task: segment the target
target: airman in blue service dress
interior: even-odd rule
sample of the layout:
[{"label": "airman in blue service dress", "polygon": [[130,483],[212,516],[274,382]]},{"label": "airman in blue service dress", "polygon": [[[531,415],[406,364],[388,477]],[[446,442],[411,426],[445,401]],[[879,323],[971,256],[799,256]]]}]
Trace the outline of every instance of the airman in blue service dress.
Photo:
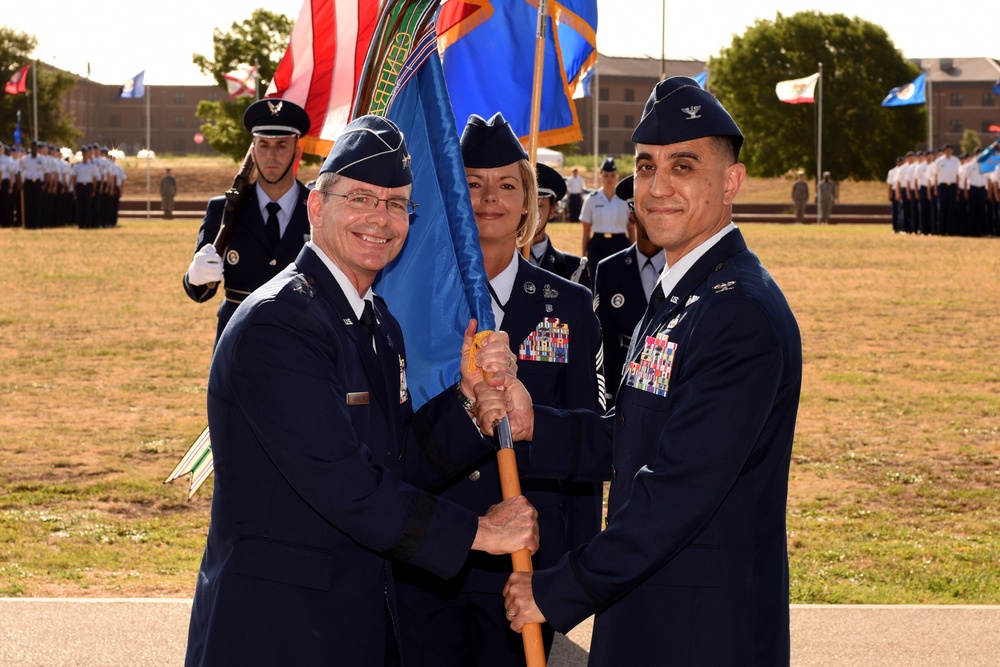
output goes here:
[{"label": "airman in blue service dress", "polygon": [[[224,299],[218,308],[217,341],[236,308],[249,294],[272,278],[294,260],[309,237],[310,230],[306,210],[307,188],[293,177],[292,169],[300,154],[297,146],[283,173],[274,183],[269,183],[259,175],[234,217],[231,236],[222,257],[217,254],[213,244],[220,227],[226,199],[223,195],[210,200],[197,239],[195,255],[183,279],[184,290],[191,299],[199,303],[211,300],[223,285]],[[304,109],[290,102],[274,99],[263,99],[249,106],[244,114],[243,123],[254,138],[254,151],[259,137],[274,140],[281,137],[293,137],[295,141],[310,130],[310,120]],[[269,235],[267,224],[271,216],[267,207],[273,203],[281,204],[276,216],[280,231],[278,240],[275,244]],[[257,166],[260,175],[260,161]]]},{"label": "airman in blue service dress", "polygon": [[[631,344],[633,332],[646,310],[650,294],[666,262],[663,251],[650,241],[641,221],[634,217],[634,211],[629,211],[636,226],[637,242],[628,248],[606,258],[599,263],[595,277],[594,297],[595,311],[601,325],[603,340],[606,393],[608,409],[614,404],[614,396],[622,376],[628,350]],[[633,193],[633,176],[629,175],[621,180],[616,188],[616,195],[632,207]]]},{"label": "airman in blue service dress", "polygon": [[586,260],[573,254],[562,251],[554,247],[546,231],[548,222],[555,218],[557,203],[566,195],[567,183],[556,170],[542,163],[536,163],[538,185],[539,221],[531,245],[528,258],[531,264],[540,267],[572,282],[578,283],[590,288],[590,272],[586,270]]},{"label": "airman in blue service dress", "polygon": [[[407,194],[412,177],[402,134],[387,119],[364,115],[346,126],[321,170],[320,185],[330,190],[311,192],[309,210],[315,233],[290,266],[243,301],[220,338],[212,362],[208,390],[208,412],[215,466],[211,521],[193,602],[185,665],[399,666],[398,615],[392,577],[393,561],[406,562],[447,578],[455,574],[485,531],[498,536],[497,551],[537,548],[532,509],[522,497],[507,502],[516,529],[507,535],[494,530],[496,513],[481,524],[475,513],[425,491],[493,447],[478,431],[455,393],[467,379],[427,402],[415,415],[405,380],[405,349],[401,330],[383,301],[371,292],[377,260],[358,268],[352,246],[372,243],[348,232],[349,240],[330,241],[349,229],[384,238],[379,257],[387,262],[401,249],[409,222],[404,205],[402,218],[370,198]],[[514,360],[503,339],[499,341],[493,367]],[[368,200],[347,201],[351,186],[373,194]]]},{"label": "airman in blue service dress", "polygon": [[[589,290],[531,264],[516,251],[531,239],[536,215],[535,174],[520,143],[500,113],[488,121],[472,115],[462,135],[461,146],[472,197],[498,329],[508,333],[512,352],[517,353],[519,374],[544,404],[573,409],[600,410],[604,406],[600,331]],[[456,578],[448,582],[415,568],[397,569],[405,664],[409,667],[513,666],[525,664],[522,639],[507,627],[501,591],[512,566],[509,558],[472,553]],[[603,485],[576,481],[570,471],[559,480],[521,478],[522,491],[537,510],[541,547],[533,559],[536,568],[554,564],[565,549],[584,543],[599,531]],[[453,483],[439,489],[441,496],[479,513],[502,497],[496,456],[491,454],[481,458]],[[545,625],[542,635],[547,649],[551,647],[555,631]],[[531,179],[515,189],[511,184],[517,179]],[[511,193],[509,205],[504,209],[503,192]],[[502,209],[508,212],[501,221],[494,215]]]},{"label": "airman in blue service dress", "polygon": [[[783,294],[731,222],[732,203],[746,174],[738,160],[743,135],[721,104],[688,77],[673,77],[657,83],[632,138],[636,145],[635,207],[652,240],[665,248],[668,262],[628,354],[628,368],[618,390],[615,409],[606,415],[527,406],[523,391],[515,397],[514,434],[533,439],[522,454],[532,474],[560,474],[567,460],[579,461],[580,470],[611,476],[607,527],[588,544],[567,553],[555,567],[512,575],[504,599],[515,630],[542,617],[563,632],[596,613],[589,662],[590,667],[633,665],[789,665],[789,592],[785,518],[789,466],[801,382],[802,362],[799,329]],[[490,424],[506,401],[478,387],[479,423]],[[665,209],[679,197],[691,204],[682,214],[690,231],[676,236],[677,213]]]}]

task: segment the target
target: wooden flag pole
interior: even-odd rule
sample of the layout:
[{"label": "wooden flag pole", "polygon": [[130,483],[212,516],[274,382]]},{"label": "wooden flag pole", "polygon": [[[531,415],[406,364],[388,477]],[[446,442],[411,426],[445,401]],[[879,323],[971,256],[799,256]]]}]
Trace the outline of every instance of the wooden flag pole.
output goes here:
[{"label": "wooden flag pole", "polygon": [[[497,460],[503,500],[522,495],[509,420],[505,415],[495,428],[495,433],[499,443]],[[530,623],[524,625],[521,632],[527,667],[545,667],[546,663],[545,653],[540,623]],[[525,548],[511,554],[513,571],[531,573],[533,569],[530,552]],[[475,365],[475,352],[488,331],[476,333],[473,351],[469,363]],[[488,379],[492,374],[485,373]]]},{"label": "wooden flag pole", "polygon": [[[534,62],[529,140],[528,152],[529,160],[533,170],[537,162],[538,138],[540,127],[541,94],[544,74],[545,46],[545,40],[547,17],[547,0],[539,0],[538,18],[536,32],[536,49]],[[526,244],[521,249],[522,256],[528,258],[530,251],[530,244]]]}]

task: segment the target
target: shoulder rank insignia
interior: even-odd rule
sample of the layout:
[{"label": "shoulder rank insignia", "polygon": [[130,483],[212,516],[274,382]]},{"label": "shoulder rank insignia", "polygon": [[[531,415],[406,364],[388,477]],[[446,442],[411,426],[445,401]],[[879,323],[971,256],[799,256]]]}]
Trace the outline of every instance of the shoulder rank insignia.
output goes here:
[{"label": "shoulder rank insignia", "polygon": [[713,288],[716,294],[732,290],[737,281],[728,281],[715,285]]}]

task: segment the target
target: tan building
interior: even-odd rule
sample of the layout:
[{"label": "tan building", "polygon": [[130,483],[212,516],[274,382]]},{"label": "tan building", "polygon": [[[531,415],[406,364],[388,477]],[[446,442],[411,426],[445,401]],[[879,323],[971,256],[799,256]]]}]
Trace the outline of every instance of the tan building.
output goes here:
[{"label": "tan building", "polygon": [[[997,137],[997,133],[988,131],[991,125],[1000,125],[1000,96],[991,91],[1000,78],[1000,62],[991,58],[956,58],[952,59],[913,59],[914,63],[928,73],[928,100],[930,104],[932,141],[937,147],[949,142],[958,149],[965,129],[973,129],[978,133],[982,146],[988,145]],[[615,156],[633,153],[631,134],[639,120],[648,95],[661,76],[661,61],[654,58],[625,58],[600,55],[592,90],[597,91],[597,101],[590,97],[575,100],[583,138],[580,153],[594,153],[594,111],[596,105],[597,123],[597,154]],[[665,60],[662,65],[665,76],[695,76],[707,68],[703,61]],[[924,148],[929,138],[925,135],[918,143]]]},{"label": "tan building", "polygon": [[[63,98],[62,110],[82,133],[79,144],[95,142],[113,148],[121,149],[128,155],[133,155],[146,146],[146,134],[147,99],[122,99],[118,97],[121,84],[105,85],[77,76],[77,86]],[[157,153],[211,155],[218,154],[204,141],[200,144],[194,141],[202,123],[195,113],[198,103],[203,100],[214,101],[225,98],[227,94],[223,87],[207,85],[172,86],[145,85],[145,95],[149,97],[150,134],[150,148]]]},{"label": "tan building", "polygon": [[[579,122],[583,136],[580,153],[595,153],[594,137],[595,133],[594,115],[596,106],[597,122],[597,154],[615,156],[634,153],[631,135],[641,117],[644,105],[655,83],[660,80],[661,60],[650,58],[624,58],[599,55],[592,86],[592,96],[575,100]],[[667,60],[662,62],[666,77],[675,76],[686,76],[693,77],[705,70],[705,63],[700,61],[685,61]]]},{"label": "tan building", "polygon": [[970,129],[977,132],[982,146],[987,146],[997,138],[997,133],[989,130],[990,125],[1000,125],[1000,96],[993,92],[993,87],[1000,78],[1000,62],[992,58],[948,58],[944,59],[916,59],[912,61],[928,74],[926,91],[932,119],[930,125],[930,140],[936,148],[950,142],[958,151],[964,130]]}]

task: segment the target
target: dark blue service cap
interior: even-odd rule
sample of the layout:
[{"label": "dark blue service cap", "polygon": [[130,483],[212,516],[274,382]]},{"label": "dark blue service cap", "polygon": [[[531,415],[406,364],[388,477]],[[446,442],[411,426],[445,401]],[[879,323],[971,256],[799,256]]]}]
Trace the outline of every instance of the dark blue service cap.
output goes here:
[{"label": "dark blue service cap", "polygon": [[538,197],[547,196],[552,197],[554,202],[557,202],[563,198],[567,191],[566,183],[563,177],[554,169],[543,163],[537,163],[536,167],[538,186]]},{"label": "dark blue service cap", "polygon": [[606,157],[601,166],[600,171],[605,172],[617,172],[617,167],[613,157],[608,156],[610,157]]},{"label": "dark blue service cap", "polygon": [[260,100],[250,105],[245,111],[243,117],[243,123],[246,129],[254,136],[302,136],[308,133],[311,126],[308,114],[299,106],[291,102],[274,98]]},{"label": "dark blue service cap", "polygon": [[393,188],[412,184],[411,160],[402,133],[392,121],[376,115],[366,115],[357,118],[349,123],[340,134],[319,173],[334,173],[375,186]]},{"label": "dark blue service cap", "polygon": [[692,78],[676,76],[665,79],[657,83],[645,105],[642,117],[632,135],[632,142],[653,145],[667,145],[711,136],[738,137],[738,147],[742,146],[743,136],[736,123],[717,99],[702,88]]},{"label": "dark blue service cap", "polygon": [[627,202],[634,199],[634,176],[630,174],[618,182],[615,189],[615,195],[620,199]]},{"label": "dark blue service cap", "polygon": [[502,167],[528,158],[528,154],[522,146],[510,125],[499,111],[488,121],[475,114],[470,115],[460,141],[464,165],[468,168],[491,168]]}]

